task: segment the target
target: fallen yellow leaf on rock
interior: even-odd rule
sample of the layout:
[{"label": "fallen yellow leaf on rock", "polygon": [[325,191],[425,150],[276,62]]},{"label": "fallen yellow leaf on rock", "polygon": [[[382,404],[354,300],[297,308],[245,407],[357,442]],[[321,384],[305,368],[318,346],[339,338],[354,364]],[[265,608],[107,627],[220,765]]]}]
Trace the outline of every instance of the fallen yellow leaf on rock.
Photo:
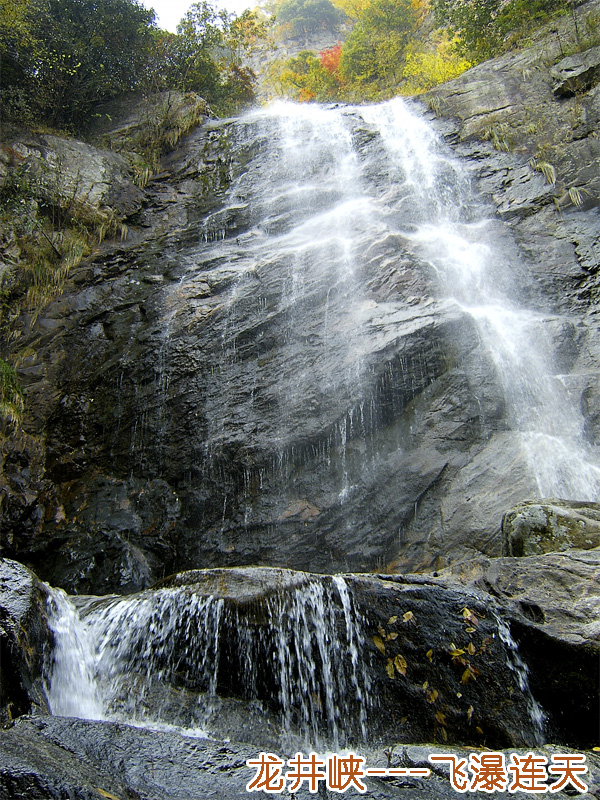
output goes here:
[{"label": "fallen yellow leaf on rock", "polygon": [[406,675],[407,663],[402,655],[399,654],[395,656],[394,662],[395,666],[398,672],[404,676]]},{"label": "fallen yellow leaf on rock", "polygon": [[427,702],[431,704],[433,704],[436,700],[439,694],[437,690],[435,689],[434,689],[427,692]]},{"label": "fallen yellow leaf on rock", "polygon": [[120,800],[116,796],[99,788],[100,787],[93,787],[101,796],[108,799],[109,800]]}]

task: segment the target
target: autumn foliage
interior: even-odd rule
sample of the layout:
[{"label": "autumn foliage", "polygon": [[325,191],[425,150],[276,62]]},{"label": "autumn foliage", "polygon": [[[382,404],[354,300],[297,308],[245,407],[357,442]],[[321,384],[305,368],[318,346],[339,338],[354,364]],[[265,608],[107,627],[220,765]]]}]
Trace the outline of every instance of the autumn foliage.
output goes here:
[{"label": "autumn foliage", "polygon": [[[398,94],[416,94],[455,77],[470,66],[470,62],[458,54],[454,40],[446,32],[433,33],[430,0],[330,0],[336,7],[345,13],[351,30],[345,41],[328,47],[317,54],[307,50],[279,64],[279,71],[275,78],[276,92],[301,102],[338,100],[349,101],[379,100]],[[294,0],[298,5],[307,0]]]},{"label": "autumn foliage", "polygon": [[327,48],[319,53],[319,57],[321,64],[321,66],[331,74],[337,74],[339,71],[339,66],[342,49],[342,45],[339,42],[334,46]]}]

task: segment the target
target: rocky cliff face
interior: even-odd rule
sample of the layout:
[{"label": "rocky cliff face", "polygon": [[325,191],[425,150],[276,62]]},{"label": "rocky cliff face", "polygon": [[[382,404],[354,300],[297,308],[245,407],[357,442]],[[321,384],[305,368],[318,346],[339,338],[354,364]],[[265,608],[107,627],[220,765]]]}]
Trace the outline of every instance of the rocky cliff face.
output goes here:
[{"label": "rocky cliff face", "polygon": [[[334,156],[322,149],[313,122],[259,113],[240,121],[205,121],[162,161],[161,170],[143,190],[133,185],[130,162],[88,147],[87,199],[108,197],[101,189],[110,170],[120,170],[118,203],[129,232],[125,242],[109,241],[71,275],[64,295],[47,306],[36,321],[22,315],[15,352],[25,353],[19,375],[28,396],[23,434],[5,441],[3,553],[25,561],[51,582],[77,592],[127,591],[144,587],[176,569],[257,563],[315,570],[436,569],[472,553],[503,555],[502,516],[513,504],[545,494],[521,449],[501,376],[473,318],[441,291],[437,262],[410,233],[427,212],[438,213],[435,198],[408,209],[413,176],[389,173],[382,123],[354,110],[328,118],[354,172],[345,179]],[[544,44],[479,66],[434,93],[442,132],[489,206],[484,215],[476,195],[462,212],[466,223],[493,216],[486,238],[501,287],[509,263],[515,292],[541,320],[555,358],[553,367],[585,425],[586,446],[596,446],[598,434],[597,274],[600,251],[598,235],[597,48],[561,61],[558,42]],[[447,207],[464,202],[459,174],[437,144],[435,160]],[[48,161],[57,143],[43,140],[22,154]],[[368,220],[358,191],[347,193],[358,175],[368,197]],[[300,153],[292,128],[304,125],[307,149]],[[336,204],[350,202],[344,218],[336,216]],[[321,227],[305,233],[315,214]]]},{"label": "rocky cliff face", "polygon": [[[261,747],[277,747],[287,700],[271,661],[240,660],[257,641],[264,651],[289,653],[292,674],[305,675],[294,660],[293,634],[322,631],[315,609],[332,625],[328,647],[349,667],[360,659],[369,679],[371,730],[363,751],[375,766],[386,761],[370,744],[407,743],[386,758],[393,765],[427,766],[427,749],[407,744],[420,739],[499,747],[537,744],[541,725],[532,697],[545,709],[544,735],[561,746],[591,747],[598,730],[598,505],[568,487],[593,486],[598,428],[597,288],[600,245],[598,235],[597,54],[594,48],[563,61],[559,44],[547,41],[531,50],[482,65],[436,93],[431,108],[324,109],[256,112],[240,120],[205,120],[168,155],[146,187],[135,186],[130,124],[117,125],[118,156],[95,146],[30,137],[11,146],[46,176],[59,149],[79,152],[78,177],[60,173],[65,187],[86,187],[81,199],[112,208],[129,230],[124,241],[108,240],[69,276],[65,292],[34,319],[22,313],[11,348],[22,356],[19,375],[28,399],[23,429],[2,442],[2,553],[33,566],[42,579],[80,595],[137,592],[177,570],[194,569],[134,597],[75,600],[82,613],[106,623],[122,662],[108,683],[125,690],[114,702],[166,709],[166,722],[197,711],[208,669],[223,712],[213,732],[234,742],[205,741],[120,724],[49,717],[19,720],[1,735],[0,787],[10,796],[153,797],[246,796],[247,760]],[[62,634],[49,623],[48,589],[23,567],[4,560],[0,574],[0,684],[3,721],[30,711],[46,714],[48,691],[41,679]],[[529,341],[547,343],[551,374],[540,374],[537,349],[515,352],[526,368],[517,372],[490,347],[491,316],[467,298],[489,284],[505,300],[495,320],[499,328],[529,326]],[[428,780],[374,779],[368,785],[373,797],[454,797],[445,772]],[[198,658],[188,646],[206,643],[208,625],[196,624],[203,604],[220,603],[219,659]],[[321,723],[329,695],[321,683],[288,702],[288,717],[301,727],[310,705]],[[317,576],[277,569],[219,569],[257,564],[322,572],[371,571],[371,575]],[[538,465],[524,446],[523,431],[551,444]],[[134,613],[148,601],[159,634],[157,645]],[[152,666],[169,676],[139,693],[127,690],[150,677]],[[554,424],[539,437],[524,421],[550,415]],[[159,603],[168,592],[192,597],[194,608]],[[598,796],[598,759],[590,751],[590,794]],[[362,624],[361,650],[339,644]],[[425,571],[429,576],[378,574],[384,566],[390,571]],[[436,116],[437,139],[419,115]],[[563,415],[548,398],[558,386]],[[358,616],[348,622],[348,595]]]}]

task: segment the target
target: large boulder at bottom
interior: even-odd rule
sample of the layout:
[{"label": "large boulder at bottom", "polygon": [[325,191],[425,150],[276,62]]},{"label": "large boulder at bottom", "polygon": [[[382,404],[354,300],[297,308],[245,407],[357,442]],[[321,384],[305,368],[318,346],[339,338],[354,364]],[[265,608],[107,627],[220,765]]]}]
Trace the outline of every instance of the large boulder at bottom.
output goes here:
[{"label": "large boulder at bottom", "polygon": [[[260,749],[250,745],[188,737],[175,732],[143,729],[107,722],[93,722],[54,717],[31,719],[23,718],[0,734],[0,794],[13,800],[56,800],[71,796],[80,800],[100,800],[104,798],[123,800],[194,800],[207,797],[217,800],[248,800],[246,785],[256,776],[256,768],[247,766],[246,762],[257,758]],[[428,777],[366,777],[367,796],[376,800],[455,800],[457,794],[450,783],[447,765],[437,764]],[[401,745],[387,755],[381,750],[359,750],[367,768],[432,768],[427,758],[430,754],[443,752],[467,759],[476,751],[430,745]],[[600,792],[600,754],[588,752],[586,758],[588,773],[583,777],[590,793],[579,795],[584,800],[592,800]],[[565,748],[546,746],[538,751],[549,760],[553,754],[565,752]],[[295,794],[300,800],[313,798],[305,781]],[[567,800],[570,795],[563,790],[554,794],[559,800]],[[480,799],[489,797],[489,793],[474,791],[471,796]],[[318,797],[333,797],[322,784]],[[282,759],[291,757],[292,753],[276,751]],[[357,796],[351,788],[348,796]]]},{"label": "large boulder at bottom", "polygon": [[483,591],[498,603],[512,619],[511,625],[521,658],[528,667],[529,681],[535,695],[547,714],[547,736],[556,741],[567,741],[574,746],[591,746],[597,738],[600,727],[600,710],[598,704],[598,689],[600,681],[600,550],[573,550],[519,558],[510,557],[493,559],[482,557],[450,567],[440,573],[440,578],[456,587],[457,580],[466,591]]},{"label": "large boulder at bottom", "polygon": [[42,681],[44,650],[50,641],[50,635],[46,622],[46,598],[49,590],[27,568],[12,560],[0,559],[0,721],[4,722],[31,711],[48,712],[48,707]]},{"label": "large boulder at bottom", "polygon": [[600,547],[600,504],[588,502],[575,502],[560,500],[522,502],[510,510],[503,516],[502,527],[507,553],[514,556],[527,556],[566,550],[572,548],[588,550]]}]

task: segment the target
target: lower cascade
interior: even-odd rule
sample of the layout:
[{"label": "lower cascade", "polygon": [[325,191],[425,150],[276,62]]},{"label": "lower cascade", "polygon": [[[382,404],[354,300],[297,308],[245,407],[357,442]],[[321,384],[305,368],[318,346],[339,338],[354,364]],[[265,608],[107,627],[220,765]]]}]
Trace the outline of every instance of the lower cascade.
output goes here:
[{"label": "lower cascade", "polygon": [[[48,698],[52,714],[100,720],[118,720],[145,725],[171,724],[201,733],[222,710],[219,695],[234,695],[248,701],[262,702],[278,711],[282,732],[296,731],[299,739],[313,744],[324,740],[336,747],[347,743],[349,737],[358,742],[366,742],[369,701],[369,680],[363,659],[364,639],[362,622],[344,578],[336,575],[326,582],[299,575],[297,586],[267,595],[262,601],[247,599],[243,610],[214,595],[201,595],[194,585],[167,587],[125,598],[89,599],[77,606],[60,590],[53,590],[49,599],[50,625],[56,643],[45,669]],[[226,572],[219,577],[225,586],[228,579]]]},{"label": "lower cascade", "polygon": [[543,700],[551,702],[548,714],[538,700],[539,666],[533,674],[526,663],[530,647],[522,653],[511,631],[510,615],[488,596],[462,593],[442,582],[419,579],[411,581],[369,575],[321,576],[272,568],[241,568],[191,571],[177,574],[156,588],[126,597],[69,597],[61,590],[50,590],[46,604],[52,640],[44,661],[44,684],[50,710],[54,715],[125,723],[146,728],[182,731],[192,737],[231,738],[285,748],[365,748],[402,739],[462,742],[474,736],[489,744],[541,745],[556,725],[551,694],[542,688]]}]

